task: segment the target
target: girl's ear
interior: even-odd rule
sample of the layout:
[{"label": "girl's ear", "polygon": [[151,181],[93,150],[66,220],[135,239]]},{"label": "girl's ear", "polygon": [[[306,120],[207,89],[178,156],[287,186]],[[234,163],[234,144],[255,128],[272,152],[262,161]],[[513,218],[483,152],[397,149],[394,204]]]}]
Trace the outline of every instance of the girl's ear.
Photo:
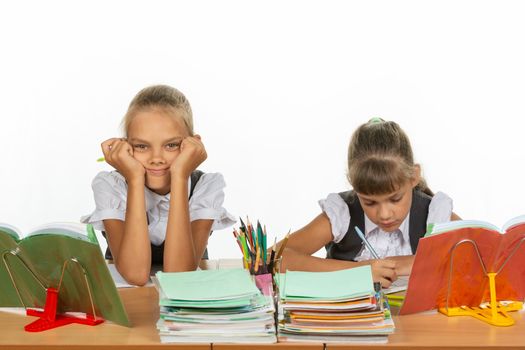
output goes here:
[{"label": "girl's ear", "polygon": [[421,168],[419,164],[415,164],[414,167],[414,175],[411,181],[412,188],[414,188],[420,183],[421,177]]}]

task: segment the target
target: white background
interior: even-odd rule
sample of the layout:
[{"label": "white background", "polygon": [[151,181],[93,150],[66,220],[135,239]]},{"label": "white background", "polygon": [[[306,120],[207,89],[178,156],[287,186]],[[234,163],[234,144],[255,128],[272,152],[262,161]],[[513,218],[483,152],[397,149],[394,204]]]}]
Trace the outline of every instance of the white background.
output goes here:
[{"label": "white background", "polygon": [[[455,211],[464,218],[481,219],[500,225],[512,217],[525,213],[523,122],[525,115],[525,3],[516,1],[64,1],[5,1],[0,4],[0,155],[0,220],[27,230],[42,223],[54,221],[75,221],[95,208],[90,184],[97,172],[110,169],[107,164],[94,161],[101,156],[99,144],[107,138],[120,135],[119,124],[131,98],[144,86],[160,83],[171,84],[185,93],[193,106],[196,130],[204,140],[209,156],[201,169],[222,172],[227,182],[225,207],[234,215],[259,219],[268,227],[269,239],[304,226],[321,211],[316,201],[329,193],[349,189],[345,175],[346,150],[350,135],[357,126],[375,116],[397,121],[410,136],[416,157],[432,190],[443,190],[454,199]],[[230,229],[215,232],[209,241],[210,258],[241,256]]]}]

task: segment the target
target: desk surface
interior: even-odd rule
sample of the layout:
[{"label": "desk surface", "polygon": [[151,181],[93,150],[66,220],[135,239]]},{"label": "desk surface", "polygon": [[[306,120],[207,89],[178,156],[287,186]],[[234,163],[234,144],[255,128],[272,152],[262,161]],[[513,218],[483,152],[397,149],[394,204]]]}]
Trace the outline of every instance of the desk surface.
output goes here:
[{"label": "desk surface", "polygon": [[[37,345],[44,348],[84,349],[96,347],[100,349],[113,349],[130,346],[134,349],[149,349],[154,347],[171,348],[211,349],[210,344],[186,345],[160,344],[157,330],[155,324],[159,317],[158,294],[153,287],[123,289],[119,291],[133,326],[129,328],[107,323],[93,327],[74,324],[39,333],[27,333],[22,328],[35,318],[6,312],[0,312],[0,348],[7,347],[21,349],[33,348]],[[516,321],[516,325],[509,327],[495,327],[469,317],[449,317],[439,314],[421,314],[398,317],[394,317],[396,329],[394,334],[390,335],[388,344],[370,345],[365,349],[386,348],[404,349],[408,347],[461,349],[472,348],[525,348],[525,322],[524,311],[510,313]],[[250,349],[284,348],[289,349],[324,349],[324,344],[279,343],[272,345],[253,345]],[[225,345],[213,344],[213,350],[224,349],[244,349],[247,345]],[[205,264],[204,268],[213,268],[230,266],[230,262],[210,262]],[[353,345],[336,345],[328,344],[327,348],[349,348]]]}]

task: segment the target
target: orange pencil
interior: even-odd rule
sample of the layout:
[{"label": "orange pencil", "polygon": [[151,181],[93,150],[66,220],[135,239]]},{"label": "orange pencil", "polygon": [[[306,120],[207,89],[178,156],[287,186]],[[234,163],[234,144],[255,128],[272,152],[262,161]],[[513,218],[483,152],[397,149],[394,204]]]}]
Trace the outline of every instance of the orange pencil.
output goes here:
[{"label": "orange pencil", "polygon": [[287,242],[290,235],[291,230],[289,230],[289,231],[281,243],[281,244],[275,258],[277,260],[281,257]]}]

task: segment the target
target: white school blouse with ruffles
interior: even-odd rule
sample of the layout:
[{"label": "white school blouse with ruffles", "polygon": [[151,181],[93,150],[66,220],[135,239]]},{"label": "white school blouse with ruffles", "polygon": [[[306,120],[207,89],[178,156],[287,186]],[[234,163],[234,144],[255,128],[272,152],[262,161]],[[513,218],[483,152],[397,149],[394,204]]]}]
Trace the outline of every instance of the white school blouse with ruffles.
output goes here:
[{"label": "white school blouse with ruffles", "polygon": [[[127,184],[124,177],[116,171],[104,171],[97,174],[92,183],[96,208],[93,213],[82,217],[80,222],[92,224],[96,230],[104,231],[103,220],[110,219],[125,220],[127,196]],[[223,207],[225,182],[221,173],[203,173],[194,188],[193,194],[189,201],[189,208],[190,222],[201,219],[207,219],[214,220],[211,230],[219,230],[235,224],[236,219]],[[145,201],[147,215],[149,222],[148,227],[149,239],[155,245],[161,245],[165,239],[169,209],[170,193],[161,196],[145,187]],[[190,190],[190,180],[188,180],[188,194]]]},{"label": "white school blouse with ruffles", "polygon": [[[384,231],[370,220],[365,213],[365,236],[381,259],[392,256],[412,255],[412,251],[409,236],[409,213],[400,226],[396,231],[390,232]],[[333,238],[333,242],[337,243],[341,241],[347,232],[350,224],[350,215],[348,206],[338,193],[331,193],[324,200],[319,200],[319,204],[322,210],[328,216],[331,226]],[[442,192],[438,192],[432,197],[429,208],[427,223],[440,223],[449,221],[452,213],[453,202],[449,196]],[[364,244],[362,250],[355,258],[356,261],[360,261],[373,259],[372,254]]]}]

